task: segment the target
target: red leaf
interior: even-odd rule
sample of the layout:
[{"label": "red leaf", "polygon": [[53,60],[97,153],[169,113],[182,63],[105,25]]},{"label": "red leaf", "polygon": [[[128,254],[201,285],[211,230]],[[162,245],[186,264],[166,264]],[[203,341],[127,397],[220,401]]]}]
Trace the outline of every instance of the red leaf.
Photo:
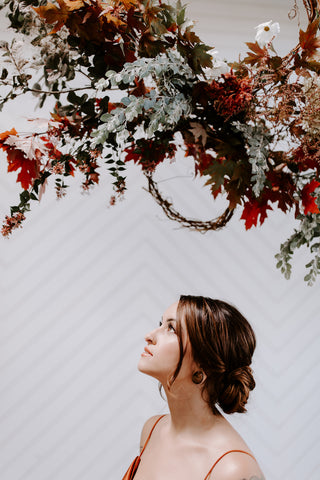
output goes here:
[{"label": "red leaf", "polygon": [[302,203],[304,207],[304,214],[306,215],[309,213],[320,213],[319,209],[316,203],[316,198],[310,194],[315,191],[316,188],[320,186],[320,182],[319,182],[314,179],[309,183],[309,184],[305,185],[302,191],[301,196]]},{"label": "red leaf", "polygon": [[24,152],[12,146],[5,143],[8,137],[12,135],[18,135],[14,128],[9,131],[4,132],[0,134],[0,148],[7,152],[8,168],[8,172],[16,171],[21,169],[17,177],[17,182],[20,182],[23,189],[26,190],[33,184],[33,180],[38,177],[38,173],[37,160],[29,159],[25,156]]},{"label": "red leaf", "polygon": [[241,219],[245,221],[245,226],[246,230],[250,229],[253,225],[256,226],[260,215],[260,226],[267,217],[267,210],[272,210],[272,207],[266,203],[261,205],[257,201],[253,201],[249,201],[244,203],[244,209],[242,213]]},{"label": "red leaf", "polygon": [[8,172],[15,171],[21,169],[17,177],[17,182],[20,182],[23,189],[26,190],[33,184],[33,181],[38,175],[37,161],[26,158],[24,154],[21,150],[10,148],[7,155],[8,161]]}]

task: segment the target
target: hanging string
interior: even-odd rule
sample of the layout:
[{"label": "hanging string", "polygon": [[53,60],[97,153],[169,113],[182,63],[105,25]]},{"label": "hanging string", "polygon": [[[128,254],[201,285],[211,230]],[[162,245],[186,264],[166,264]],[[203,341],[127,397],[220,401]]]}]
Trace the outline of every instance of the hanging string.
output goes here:
[{"label": "hanging string", "polygon": [[320,0],[303,0],[303,3],[307,12],[309,22],[311,23],[313,20],[319,16],[320,6]]}]

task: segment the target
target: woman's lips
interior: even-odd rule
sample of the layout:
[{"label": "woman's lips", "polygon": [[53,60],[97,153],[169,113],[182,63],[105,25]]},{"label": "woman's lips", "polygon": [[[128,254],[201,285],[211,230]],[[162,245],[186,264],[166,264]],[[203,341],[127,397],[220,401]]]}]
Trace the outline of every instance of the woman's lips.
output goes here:
[{"label": "woman's lips", "polygon": [[149,356],[153,356],[149,349],[146,347],[144,348],[144,352],[142,352],[141,356],[147,357]]}]

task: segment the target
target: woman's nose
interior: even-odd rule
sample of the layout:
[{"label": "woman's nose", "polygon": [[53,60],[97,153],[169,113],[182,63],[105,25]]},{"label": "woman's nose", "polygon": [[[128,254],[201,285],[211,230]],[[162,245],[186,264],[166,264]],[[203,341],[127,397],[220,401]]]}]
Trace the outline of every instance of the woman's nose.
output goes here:
[{"label": "woman's nose", "polygon": [[148,343],[155,343],[155,330],[154,330],[150,332],[145,336],[145,341]]}]

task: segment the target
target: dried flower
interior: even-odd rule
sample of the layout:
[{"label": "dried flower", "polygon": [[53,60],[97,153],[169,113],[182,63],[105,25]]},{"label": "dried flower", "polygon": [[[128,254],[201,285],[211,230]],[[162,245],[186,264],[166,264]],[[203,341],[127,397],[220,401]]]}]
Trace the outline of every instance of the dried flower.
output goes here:
[{"label": "dried flower", "polygon": [[52,173],[57,174],[55,175],[60,175],[65,173],[65,168],[64,164],[60,162],[56,162],[52,169]]},{"label": "dried flower", "polygon": [[18,213],[12,215],[11,217],[7,216],[5,217],[5,221],[2,227],[1,232],[4,237],[9,237],[13,230],[22,226],[21,224],[25,219],[26,218],[24,214],[20,212],[16,212]]}]

